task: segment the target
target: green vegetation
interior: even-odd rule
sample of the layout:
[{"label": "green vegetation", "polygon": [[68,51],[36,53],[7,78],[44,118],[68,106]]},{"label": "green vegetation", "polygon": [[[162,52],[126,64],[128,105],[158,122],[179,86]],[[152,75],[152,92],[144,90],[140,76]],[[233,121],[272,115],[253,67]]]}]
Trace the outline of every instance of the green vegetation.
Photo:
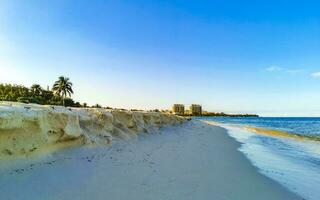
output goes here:
[{"label": "green vegetation", "polygon": [[[72,85],[68,78],[60,76],[58,81],[56,81],[54,85],[52,90],[45,90],[38,84],[33,84],[30,88],[20,85],[4,84],[0,84],[0,101],[9,101],[25,103],[33,103],[45,105],[62,105],[72,107],[83,107],[79,102],[74,102],[70,95],[73,94]],[[69,97],[71,98],[67,98],[67,94]]]},{"label": "green vegetation", "polygon": [[91,107],[95,108],[102,108],[102,106],[100,104],[96,104]]},{"label": "green vegetation", "polygon": [[206,112],[201,115],[205,117],[211,116],[220,117],[259,117],[259,115],[253,114],[227,114],[222,112],[218,113],[212,112]]},{"label": "green vegetation", "polygon": [[179,116],[190,117],[259,117],[259,115],[253,114],[227,114],[223,112],[205,112],[207,111],[204,112],[200,115],[187,114],[181,115]]},{"label": "green vegetation", "polygon": [[55,94],[62,98],[62,103],[64,107],[65,105],[65,103],[67,95],[69,95],[70,98],[73,93],[74,93],[72,87],[73,84],[69,81],[69,78],[61,76],[60,76],[58,81],[55,82],[52,89]]}]

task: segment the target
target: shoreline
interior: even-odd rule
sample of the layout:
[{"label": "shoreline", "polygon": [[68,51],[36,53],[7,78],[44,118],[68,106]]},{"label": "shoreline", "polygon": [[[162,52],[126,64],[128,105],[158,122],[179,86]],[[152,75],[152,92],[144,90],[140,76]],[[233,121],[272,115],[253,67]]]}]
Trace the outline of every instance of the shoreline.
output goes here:
[{"label": "shoreline", "polygon": [[[204,121],[199,121],[201,122],[206,124],[206,125],[222,129],[222,131],[218,134],[224,134],[231,144],[232,143],[234,149],[237,155],[242,161],[237,163],[243,163],[250,172],[252,175],[249,176],[254,177],[255,180],[249,180],[254,182],[256,183],[252,183],[252,187],[257,187],[253,185],[253,184],[257,183],[262,184],[271,189],[269,190],[271,191],[261,190],[258,192],[261,196],[257,196],[257,197],[252,199],[278,199],[279,197],[284,200],[289,199],[287,200],[296,199],[304,199],[298,195],[299,194],[294,193],[276,181],[265,175],[259,172],[259,168],[253,165],[253,163],[240,151],[239,150],[241,146],[242,143],[238,141],[234,138],[229,135],[228,133],[228,129],[225,128],[214,122],[212,123],[208,123]],[[280,197],[277,195],[272,197],[267,195],[270,195],[271,192],[273,196],[276,192],[275,191],[279,192]],[[247,199],[251,199],[251,197],[247,197]],[[261,197],[262,195],[266,195],[263,197]]]},{"label": "shoreline", "polygon": [[[239,151],[240,143],[229,136],[226,129],[216,126],[210,125],[194,120],[175,127],[163,127],[159,133],[151,133],[147,135],[142,135],[130,141],[119,140],[115,141],[113,146],[100,148],[82,148],[61,151],[50,157],[48,161],[57,160],[54,164],[48,165],[44,164],[34,165],[33,170],[27,171],[22,174],[8,174],[0,178],[0,191],[4,197],[15,195],[14,200],[31,199],[35,200],[39,199],[88,199],[103,200],[107,195],[109,199],[126,199],[130,193],[130,199],[203,199],[254,200],[258,199],[289,200],[302,199],[275,181],[259,173],[257,168]],[[40,194],[32,191],[31,185],[36,187],[41,185],[43,191],[48,191]],[[18,195],[15,188],[23,188]],[[20,176],[24,175],[25,179],[21,180]],[[54,177],[64,177],[62,180]],[[63,161],[66,156],[69,160]]]},{"label": "shoreline", "polygon": [[[223,123],[212,121],[202,122],[220,126],[228,130],[228,135],[241,144],[239,150],[258,170],[262,174],[279,183],[289,190],[299,195],[305,199],[314,200],[319,199],[318,187],[320,183],[320,178],[318,165],[319,155],[319,143],[318,136],[311,136],[299,134],[295,134],[291,132],[280,131],[275,128],[265,128],[258,126],[258,128],[253,128],[255,124],[246,125],[227,122]],[[304,121],[300,123],[304,126]]]}]

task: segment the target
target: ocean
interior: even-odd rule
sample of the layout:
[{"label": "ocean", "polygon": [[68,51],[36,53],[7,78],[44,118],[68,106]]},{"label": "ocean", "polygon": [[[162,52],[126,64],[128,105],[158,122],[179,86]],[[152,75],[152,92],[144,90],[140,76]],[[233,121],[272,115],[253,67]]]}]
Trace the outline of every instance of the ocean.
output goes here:
[{"label": "ocean", "polygon": [[320,194],[319,190],[320,186],[320,118],[304,118],[258,117],[239,118],[217,117],[203,117],[201,118],[194,118],[198,120],[209,121],[227,129],[230,136],[234,138],[241,143],[240,149],[259,171],[261,173],[276,181],[306,199],[313,200],[320,200]]}]

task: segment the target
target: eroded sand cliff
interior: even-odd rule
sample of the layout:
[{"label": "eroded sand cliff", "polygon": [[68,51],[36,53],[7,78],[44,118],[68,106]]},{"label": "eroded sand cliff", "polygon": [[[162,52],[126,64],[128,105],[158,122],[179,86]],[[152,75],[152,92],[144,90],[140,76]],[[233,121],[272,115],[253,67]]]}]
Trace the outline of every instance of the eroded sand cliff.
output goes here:
[{"label": "eroded sand cliff", "polygon": [[45,106],[30,104],[26,104],[7,102],[0,102],[0,159],[15,156],[27,156],[37,152],[51,151],[66,147],[75,145],[98,144],[111,144],[113,138],[130,139],[135,137],[141,133],[147,133],[158,129],[166,125],[174,125],[182,123],[185,119],[177,116],[162,113],[144,112],[137,112],[113,110],[109,110],[97,108],[68,108],[57,106]]}]

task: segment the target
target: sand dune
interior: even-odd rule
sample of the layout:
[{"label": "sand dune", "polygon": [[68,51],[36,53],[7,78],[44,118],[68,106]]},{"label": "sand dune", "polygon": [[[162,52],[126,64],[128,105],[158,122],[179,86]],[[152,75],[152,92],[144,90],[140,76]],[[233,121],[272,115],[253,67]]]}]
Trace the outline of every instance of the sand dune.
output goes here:
[{"label": "sand dune", "polygon": [[144,112],[137,112],[114,110],[109,110],[97,108],[68,108],[57,106],[45,106],[30,104],[26,104],[7,102],[2,102],[0,105],[0,159],[11,158],[15,156],[27,156],[48,151],[52,151],[70,146],[90,144],[111,144],[113,138],[129,139],[134,138],[140,133],[145,133],[156,130],[165,125],[170,125],[179,124],[186,119],[176,116],[162,113]]}]

